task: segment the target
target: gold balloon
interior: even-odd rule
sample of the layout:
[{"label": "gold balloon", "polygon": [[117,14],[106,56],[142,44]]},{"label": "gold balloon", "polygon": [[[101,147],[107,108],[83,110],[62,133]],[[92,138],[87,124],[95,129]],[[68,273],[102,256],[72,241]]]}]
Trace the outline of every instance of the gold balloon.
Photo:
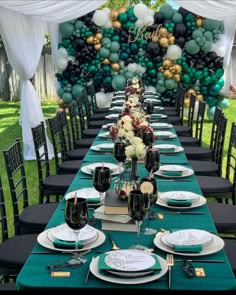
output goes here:
[{"label": "gold balloon", "polygon": [[168,32],[166,28],[160,28],[159,33],[161,37],[167,37],[168,36]]},{"label": "gold balloon", "polygon": [[119,12],[115,10],[111,10],[110,14],[110,18],[113,22],[113,20],[117,20],[119,13]]},{"label": "gold balloon", "polygon": [[101,33],[97,33],[96,32],[95,37],[97,40],[101,40],[103,38],[103,34]]},{"label": "gold balloon", "polygon": [[188,97],[186,100],[185,98],[184,104],[184,108],[189,108],[190,104],[190,100]]},{"label": "gold balloon", "polygon": [[175,73],[181,73],[182,69],[182,68],[179,64],[175,64],[174,66],[175,70]]},{"label": "gold balloon", "polygon": [[123,7],[118,10],[119,14],[123,13],[127,11],[127,8],[125,7]]},{"label": "gold balloon", "polygon": [[203,25],[203,20],[201,19],[197,19],[196,23],[197,27],[202,27]]},{"label": "gold balloon", "polygon": [[164,77],[168,79],[172,78],[173,76],[173,72],[172,74],[170,70],[165,70],[163,73]]},{"label": "gold balloon", "polygon": [[106,64],[110,64],[110,60],[108,58],[104,59],[105,60],[101,63]]},{"label": "gold balloon", "polygon": [[186,93],[190,96],[192,95],[196,96],[196,91],[194,89],[190,88],[191,89],[188,89]]},{"label": "gold balloon", "polygon": [[121,23],[118,21],[112,21],[112,26],[116,29],[120,29],[121,27]]},{"label": "gold balloon", "polygon": [[65,109],[60,107],[56,109],[56,112],[59,113],[65,111],[63,110]]},{"label": "gold balloon", "polygon": [[154,35],[152,38],[152,42],[158,42],[159,38],[159,37]]},{"label": "gold balloon", "polygon": [[179,74],[175,74],[174,76],[173,74],[173,79],[177,82],[181,81],[180,80],[180,75]]},{"label": "gold balloon", "polygon": [[97,44],[94,45],[94,46],[96,50],[98,50],[103,46],[99,43]]},{"label": "gold balloon", "polygon": [[201,94],[197,94],[199,95],[196,95],[196,101],[202,101],[204,98],[205,97]]},{"label": "gold balloon", "polygon": [[91,36],[86,39],[86,40],[88,44],[93,44],[94,40],[94,38],[95,37]]},{"label": "gold balloon", "polygon": [[169,36],[168,39],[169,45],[173,45],[175,42],[175,36],[171,35],[173,36]]},{"label": "gold balloon", "polygon": [[117,72],[118,71],[120,70],[120,65],[117,63],[113,63],[112,65],[111,63],[112,70]]},{"label": "gold balloon", "polygon": [[164,47],[168,47],[169,43],[168,44],[168,39],[164,37],[162,37],[159,42],[161,47],[166,48]]},{"label": "gold balloon", "polygon": [[171,59],[167,58],[163,61],[162,67],[165,69],[167,69],[173,65]]},{"label": "gold balloon", "polygon": [[173,66],[172,65],[169,69],[171,72],[172,73],[174,74],[175,72],[175,67]]},{"label": "gold balloon", "polygon": [[63,107],[64,105],[64,103],[63,98],[62,100],[61,98],[57,100],[57,105],[58,103],[59,107]]}]

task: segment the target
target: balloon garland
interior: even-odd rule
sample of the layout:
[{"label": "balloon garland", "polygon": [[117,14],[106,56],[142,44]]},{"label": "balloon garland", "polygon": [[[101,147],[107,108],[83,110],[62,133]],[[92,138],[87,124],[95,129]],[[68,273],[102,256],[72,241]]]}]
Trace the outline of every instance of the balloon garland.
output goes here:
[{"label": "balloon garland", "polygon": [[62,39],[58,46],[56,78],[60,86],[57,90],[59,107],[64,107],[72,101],[81,96],[83,90],[93,78],[96,91],[103,94],[120,90],[124,90],[128,79],[144,77],[146,86],[155,87],[157,92],[163,100],[167,98],[174,98],[177,84],[180,80],[186,89],[185,107],[188,107],[190,95],[196,95],[197,100],[204,100],[208,105],[208,117],[211,121],[216,105],[223,109],[229,106],[228,100],[219,94],[224,85],[223,74],[223,58],[211,49],[218,41],[223,33],[223,26],[221,21],[204,18],[189,12],[181,7],[177,10],[168,4],[161,6],[158,12],[154,12],[141,2],[132,7],[115,10],[106,8],[92,12],[82,17],[60,24],[59,29]]}]

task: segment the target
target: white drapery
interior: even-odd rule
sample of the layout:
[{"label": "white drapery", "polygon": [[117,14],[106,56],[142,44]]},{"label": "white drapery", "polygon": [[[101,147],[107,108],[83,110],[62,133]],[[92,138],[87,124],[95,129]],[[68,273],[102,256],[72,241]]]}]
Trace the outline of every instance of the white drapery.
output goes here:
[{"label": "white drapery", "polygon": [[[31,160],[35,159],[35,154],[31,131],[31,127],[35,126],[45,119],[44,118],[37,93],[29,79],[32,78],[36,71],[43,45],[45,33],[49,30],[51,34],[53,57],[57,49],[58,39],[58,23],[70,20],[86,14],[94,10],[107,1],[102,0],[92,1],[74,0],[76,1],[51,1],[31,0],[27,1],[23,0],[0,0],[0,31],[9,60],[12,66],[22,80],[21,97],[21,110],[20,123],[22,127],[23,147],[25,160]],[[49,155],[53,155],[52,145],[48,145]]]}]

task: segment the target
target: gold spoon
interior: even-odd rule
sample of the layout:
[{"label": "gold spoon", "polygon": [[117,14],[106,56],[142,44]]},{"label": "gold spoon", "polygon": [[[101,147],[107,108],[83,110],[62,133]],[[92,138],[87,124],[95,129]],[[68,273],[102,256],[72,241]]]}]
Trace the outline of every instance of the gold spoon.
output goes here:
[{"label": "gold spoon", "polygon": [[112,250],[119,250],[121,249],[117,246],[112,238],[111,234],[109,233],[108,232],[108,236],[112,244]]}]

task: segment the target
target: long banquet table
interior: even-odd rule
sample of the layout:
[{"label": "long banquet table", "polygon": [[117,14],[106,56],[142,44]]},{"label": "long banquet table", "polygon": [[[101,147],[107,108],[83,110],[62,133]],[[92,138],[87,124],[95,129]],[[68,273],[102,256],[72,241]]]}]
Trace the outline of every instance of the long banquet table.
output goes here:
[{"label": "long banquet table", "polygon": [[[69,253],[63,254],[56,251],[51,251],[37,243],[17,278],[17,290],[58,289],[75,289],[81,292],[99,291],[100,290],[110,292],[116,289],[120,290],[125,289],[137,293],[138,291],[151,293],[151,291],[158,292],[158,290],[168,290],[168,273],[158,279],[147,283],[139,284],[117,284],[105,281],[91,275],[87,283],[84,283],[92,257],[98,256],[97,251],[109,251],[111,248],[111,243],[107,237],[105,242],[86,255],[88,261],[80,268],[74,269],[66,268],[61,271],[70,271],[70,277],[51,277],[50,272],[47,267],[51,262],[56,260],[65,261],[72,255]],[[197,257],[174,255],[174,259],[190,259],[194,258],[210,260],[223,260],[223,263],[193,262],[195,268],[204,268],[205,276],[201,277],[187,278],[182,269],[183,263],[179,261],[175,261],[172,271],[171,290],[229,290],[236,289],[236,281],[224,250],[220,250],[219,252],[204,256]],[[206,204],[200,207],[189,209],[190,212],[202,212],[204,215],[190,215],[164,214],[164,219],[150,220],[150,226],[160,231],[160,229],[184,229],[191,228],[202,229],[217,234],[217,232]],[[202,195],[195,174],[179,181],[163,181],[163,178],[156,176],[160,193],[172,190],[179,190],[190,191]],[[136,242],[136,233],[132,232],[111,231],[113,238],[120,248],[125,249]],[[117,163],[111,154],[96,152],[90,149],[83,161],[83,165],[98,162],[103,162]],[[80,171],[77,174],[67,192],[87,187],[92,187],[92,178]],[[177,154],[169,156],[165,155],[161,156],[161,164],[169,164],[173,163],[189,167],[187,159],[183,151]],[[65,199],[63,198],[47,226],[47,229],[64,223],[64,215]],[[142,235],[142,241],[147,247],[154,248],[154,235]],[[168,143],[180,146],[178,137],[168,140],[157,140],[154,144]],[[143,164],[138,163],[138,173],[139,177],[147,176],[147,172]],[[170,211],[168,208],[155,205],[154,209],[156,213]],[[154,253],[166,259],[166,252],[155,247]],[[98,135],[92,145],[110,142],[102,138]],[[101,230],[101,222],[97,219],[95,227]],[[114,187],[114,179],[112,182],[111,189]],[[106,132],[106,130],[101,129],[100,133]],[[104,231],[106,238],[108,232]],[[175,133],[174,128],[170,129]]]}]

